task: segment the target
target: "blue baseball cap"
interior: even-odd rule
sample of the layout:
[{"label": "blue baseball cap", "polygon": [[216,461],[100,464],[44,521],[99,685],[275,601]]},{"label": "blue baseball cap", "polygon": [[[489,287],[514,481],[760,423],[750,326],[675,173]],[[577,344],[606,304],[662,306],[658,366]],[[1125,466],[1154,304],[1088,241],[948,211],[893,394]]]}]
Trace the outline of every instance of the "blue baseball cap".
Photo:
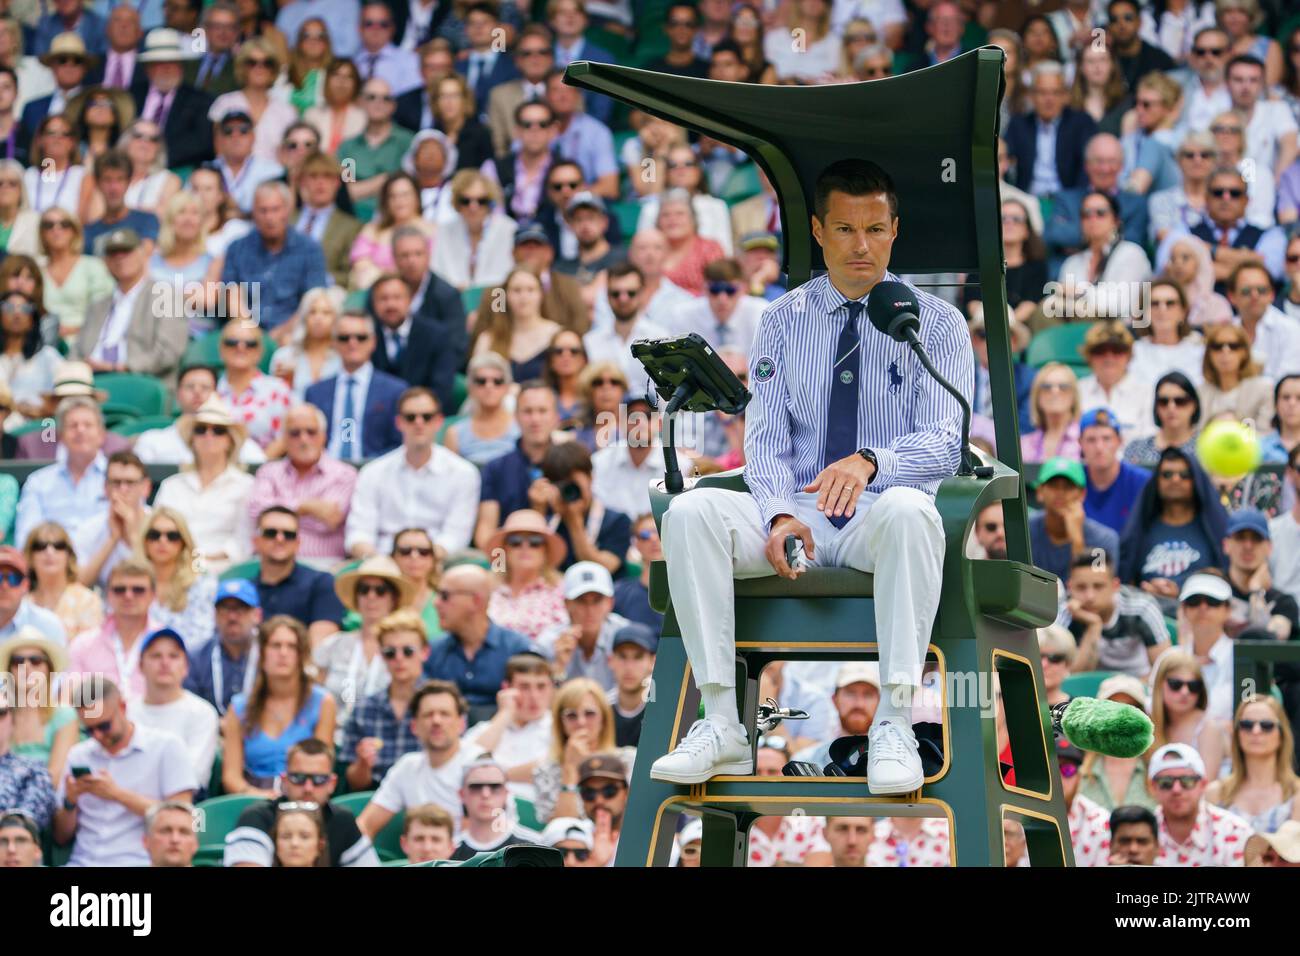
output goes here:
[{"label": "blue baseball cap", "polygon": [[634,644],[653,654],[657,652],[658,637],[650,628],[643,624],[636,622],[630,622],[617,630],[614,635],[611,647],[615,649],[624,644]]},{"label": "blue baseball cap", "polygon": [[186,649],[184,640],[180,633],[174,629],[169,627],[163,627],[149,633],[145,637],[141,644],[140,653],[143,654],[152,644],[158,640],[168,638],[175,640],[183,652]]},{"label": "blue baseball cap", "polygon": [[1096,426],[1109,427],[1119,434],[1121,430],[1118,417],[1112,409],[1102,406],[1087,410],[1080,419],[1080,433],[1089,427]]},{"label": "blue baseball cap", "polygon": [[1257,509],[1247,508],[1232,513],[1228,519],[1226,534],[1230,536],[1242,531],[1250,531],[1255,533],[1265,540],[1270,540],[1269,528],[1266,516]]},{"label": "blue baseball cap", "polygon": [[232,579],[220,582],[214,601],[214,606],[228,598],[234,598],[253,608],[260,608],[260,598],[256,587],[251,580],[243,579]]}]

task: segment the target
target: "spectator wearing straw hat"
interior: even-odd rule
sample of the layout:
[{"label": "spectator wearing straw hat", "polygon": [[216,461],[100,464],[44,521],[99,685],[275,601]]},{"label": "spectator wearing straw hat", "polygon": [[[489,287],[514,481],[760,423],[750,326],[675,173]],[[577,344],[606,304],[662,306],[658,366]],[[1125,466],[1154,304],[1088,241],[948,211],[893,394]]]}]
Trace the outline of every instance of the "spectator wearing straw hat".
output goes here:
[{"label": "spectator wearing straw hat", "polygon": [[525,508],[510,515],[503,526],[489,539],[486,550],[495,567],[499,558],[503,559],[504,571],[502,582],[492,593],[488,609],[489,616],[503,627],[517,631],[534,641],[550,626],[568,623],[559,567],[565,553],[563,541],[551,530],[541,513]]},{"label": "spectator wearing straw hat", "polygon": [[1270,834],[1256,833],[1247,840],[1245,855],[1245,865],[1261,867],[1300,867],[1300,821],[1290,820],[1281,824],[1276,832]]},{"label": "spectator wearing straw hat", "polygon": [[159,28],[150,31],[146,37],[143,51],[137,56],[137,62],[143,65],[149,84],[133,89],[138,115],[153,122],[161,128],[170,164],[176,168],[198,164],[213,157],[212,123],[206,117],[212,101],[210,95],[184,82],[184,64],[188,57],[181,46],[187,39],[179,31],[168,28]]},{"label": "spectator wearing straw hat", "polygon": [[233,563],[243,560],[251,537],[247,504],[255,480],[238,465],[239,450],[246,437],[245,425],[233,416],[224,401],[213,394],[196,413],[179,422],[178,431],[195,456],[195,464],[162,481],[153,505],[173,507],[185,517],[207,570],[218,574]]},{"label": "spectator wearing straw hat", "polygon": [[22,111],[22,124],[28,142],[46,117],[61,114],[69,100],[79,91],[88,71],[98,62],[99,58],[88,54],[84,39],[75,32],[56,31],[57,35],[47,39],[44,50],[28,49],[33,53],[40,52],[40,62],[53,73],[54,89],[50,94],[28,101]]},{"label": "spectator wearing straw hat", "polygon": [[1078,388],[1082,409],[1103,407],[1116,410],[1123,442],[1150,434],[1154,428],[1147,412],[1153,405],[1154,397],[1152,384],[1132,372],[1134,338],[1125,325],[1118,320],[1104,320],[1094,323],[1087,332],[1080,350],[1093,375],[1080,380]]},{"label": "spectator wearing straw hat", "polygon": [[[58,406],[66,397],[81,397],[92,399],[96,407],[108,401],[108,392],[94,387],[93,372],[87,363],[79,361],[64,361],[56,368],[52,389],[41,393],[41,418],[56,418]],[[44,428],[18,437],[11,457],[21,460],[48,460],[61,457],[57,435],[55,443],[51,443]],[[102,450],[105,456],[132,448],[129,439],[111,432],[104,432]]]}]

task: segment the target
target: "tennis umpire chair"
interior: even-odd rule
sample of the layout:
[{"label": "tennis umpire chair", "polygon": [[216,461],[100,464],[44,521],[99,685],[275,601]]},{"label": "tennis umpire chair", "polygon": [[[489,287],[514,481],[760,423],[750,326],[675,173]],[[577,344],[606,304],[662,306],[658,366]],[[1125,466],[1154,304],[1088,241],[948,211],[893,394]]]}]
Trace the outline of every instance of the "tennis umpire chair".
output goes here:
[{"label": "tennis umpire chair", "polygon": [[[872,797],[862,777],[716,777],[701,785],[679,786],[650,779],[649,766],[682,738],[697,714],[697,699],[661,562],[652,567],[651,602],[666,615],[617,854],[618,866],[666,866],[680,814],[690,810],[703,819],[703,866],[745,866],[749,826],[762,815],[946,817],[954,865],[1003,865],[1003,819],[1011,814],[1023,824],[1031,866],[1073,865],[1035,631],[1056,617],[1056,578],[1030,565],[1004,282],[996,145],[1003,53],[988,46],[928,69],[881,81],[812,87],[759,86],[687,78],[585,61],[569,65],[565,80],[741,148],[760,164],[778,192],[784,226],[784,261],[791,289],[825,266],[808,226],[816,177],[830,162],[847,157],[870,158],[891,173],[899,194],[901,223],[890,266],[896,274],[977,273],[985,308],[999,461],[984,459],[978,475],[945,479],[936,497],[947,540],[940,609],[927,656],[943,674],[943,764],[914,795]],[[761,668],[773,660],[877,659],[872,576],[850,569],[811,569],[793,582],[774,577],[736,581],[737,693],[741,716],[754,743],[758,685]],[[989,685],[992,672],[999,674],[1017,783],[1007,785],[1000,770],[994,713],[950,694],[954,674]],[[978,511],[999,499],[1003,502],[1009,560],[969,560],[963,549]],[[680,493],[711,486],[746,491],[742,472],[703,477]],[[652,508],[658,523],[672,498],[652,486]]]}]

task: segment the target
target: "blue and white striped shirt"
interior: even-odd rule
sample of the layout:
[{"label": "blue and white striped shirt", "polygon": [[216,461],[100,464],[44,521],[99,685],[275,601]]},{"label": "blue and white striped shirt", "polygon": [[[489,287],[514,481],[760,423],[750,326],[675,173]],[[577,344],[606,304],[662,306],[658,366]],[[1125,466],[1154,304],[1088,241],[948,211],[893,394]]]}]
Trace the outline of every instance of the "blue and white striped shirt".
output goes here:
[{"label": "blue and white striped shirt", "polygon": [[[795,514],[794,497],[822,471],[834,350],[848,315],[847,300],[823,274],[788,292],[765,308],[748,364],[753,397],[747,409],[745,479],[768,525],[777,514]],[[959,461],[961,417],[960,405],[932,379],[906,343],[898,342],[873,329],[865,312],[860,317],[858,447],[872,448],[880,466],[867,490],[880,493],[893,486],[913,487],[934,495],[941,480],[955,474]],[[919,304],[920,338],[936,368],[969,400],[973,392],[974,358],[965,323],[953,305],[914,287]],[[886,272],[885,280],[900,281],[896,275]]]}]

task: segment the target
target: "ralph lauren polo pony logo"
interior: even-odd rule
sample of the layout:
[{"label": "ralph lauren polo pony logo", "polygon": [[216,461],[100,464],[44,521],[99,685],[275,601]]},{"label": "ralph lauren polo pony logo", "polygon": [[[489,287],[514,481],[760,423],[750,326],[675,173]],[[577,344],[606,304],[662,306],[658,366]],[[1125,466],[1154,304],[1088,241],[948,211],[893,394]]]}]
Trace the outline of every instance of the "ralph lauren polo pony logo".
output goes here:
[{"label": "ralph lauren polo pony logo", "polygon": [[888,368],[889,380],[889,391],[893,394],[897,394],[900,390],[904,381],[902,374],[899,370],[896,359]]}]

